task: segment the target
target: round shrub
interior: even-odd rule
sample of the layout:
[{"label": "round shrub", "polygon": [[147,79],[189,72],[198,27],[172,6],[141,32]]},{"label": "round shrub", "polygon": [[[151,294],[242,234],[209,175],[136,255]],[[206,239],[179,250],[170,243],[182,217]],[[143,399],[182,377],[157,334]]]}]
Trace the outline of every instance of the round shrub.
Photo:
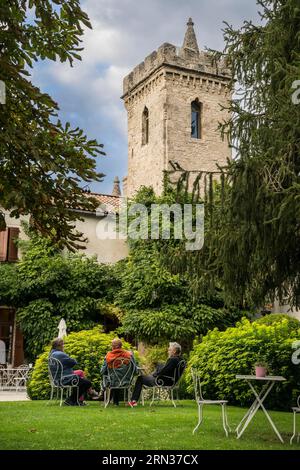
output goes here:
[{"label": "round shrub", "polygon": [[264,357],[268,365],[268,374],[273,375],[279,375],[285,377],[288,381],[275,385],[268,399],[268,408],[290,410],[300,386],[300,367],[292,363],[293,343],[300,339],[300,329],[291,329],[288,319],[284,318],[269,325],[262,324],[244,319],[233,328],[229,328],[222,333],[216,329],[210,332],[203,338],[201,343],[195,345],[190,357],[187,379],[192,390],[190,368],[195,367],[200,373],[202,379],[204,395],[209,399],[227,399],[232,404],[247,406],[254,401],[254,396],[245,381],[236,379],[236,374],[249,375],[253,374],[254,365],[258,358]]},{"label": "round shrub", "polygon": [[[96,390],[100,390],[100,384],[101,378],[100,373],[100,369],[106,354],[111,348],[111,341],[116,336],[114,332],[107,334],[103,333],[100,326],[90,330],[86,330],[70,334],[64,340],[65,347],[64,349],[66,353],[77,361],[77,369],[81,369],[85,371],[87,378],[92,381],[93,386]],[[48,368],[48,356],[51,349],[49,345],[42,354],[37,359],[27,387],[28,394],[31,399],[49,399],[51,388],[49,383]],[[125,349],[132,350],[132,346],[127,342],[123,340],[123,346]]]},{"label": "round shrub", "polygon": [[255,320],[255,323],[260,324],[269,325],[273,325],[283,320],[287,320],[290,331],[297,331],[300,327],[300,321],[296,318],[290,316],[286,314],[274,313],[273,314],[269,314],[260,318],[257,320]]}]

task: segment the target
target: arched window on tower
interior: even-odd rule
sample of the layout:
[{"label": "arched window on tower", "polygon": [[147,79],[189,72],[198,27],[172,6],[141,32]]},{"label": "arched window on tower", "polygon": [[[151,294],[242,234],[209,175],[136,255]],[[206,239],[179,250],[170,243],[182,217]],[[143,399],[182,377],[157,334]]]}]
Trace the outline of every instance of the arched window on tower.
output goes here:
[{"label": "arched window on tower", "polygon": [[145,107],[143,112],[142,119],[142,145],[144,145],[148,144],[149,140],[149,112],[147,107]]},{"label": "arched window on tower", "polygon": [[191,136],[192,138],[201,139],[202,135],[202,102],[201,104],[197,98],[196,100],[191,103]]}]

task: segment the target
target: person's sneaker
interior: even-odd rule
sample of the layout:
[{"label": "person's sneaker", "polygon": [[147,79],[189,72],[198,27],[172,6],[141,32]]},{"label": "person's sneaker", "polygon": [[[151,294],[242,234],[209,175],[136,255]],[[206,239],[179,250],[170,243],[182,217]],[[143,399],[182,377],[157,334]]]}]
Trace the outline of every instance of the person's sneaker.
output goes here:
[{"label": "person's sneaker", "polygon": [[129,400],[128,405],[132,408],[137,406],[137,402],[133,400],[134,401],[130,401]]},{"label": "person's sneaker", "polygon": [[83,401],[79,401],[79,406],[87,406],[88,404],[87,403]]}]

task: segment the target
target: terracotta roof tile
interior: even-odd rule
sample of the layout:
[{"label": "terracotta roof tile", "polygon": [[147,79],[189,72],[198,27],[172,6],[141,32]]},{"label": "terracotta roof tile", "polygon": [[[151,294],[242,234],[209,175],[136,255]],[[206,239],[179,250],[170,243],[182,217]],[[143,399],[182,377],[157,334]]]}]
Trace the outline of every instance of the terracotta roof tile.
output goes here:
[{"label": "terracotta roof tile", "polygon": [[109,212],[118,212],[122,198],[122,197],[118,196],[114,196],[105,194],[93,193],[89,193],[88,195],[93,197],[99,201],[99,205],[102,204],[105,206],[105,210]]}]

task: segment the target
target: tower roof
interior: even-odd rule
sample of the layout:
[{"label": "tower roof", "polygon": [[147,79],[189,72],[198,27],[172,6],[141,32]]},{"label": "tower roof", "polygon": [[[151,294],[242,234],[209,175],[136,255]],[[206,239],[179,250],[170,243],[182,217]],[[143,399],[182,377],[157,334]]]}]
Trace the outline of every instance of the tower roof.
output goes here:
[{"label": "tower roof", "polygon": [[196,35],[194,29],[194,24],[192,18],[189,18],[189,20],[187,24],[187,28],[184,39],[183,45],[183,49],[188,49],[193,51],[199,54],[199,50]]}]

